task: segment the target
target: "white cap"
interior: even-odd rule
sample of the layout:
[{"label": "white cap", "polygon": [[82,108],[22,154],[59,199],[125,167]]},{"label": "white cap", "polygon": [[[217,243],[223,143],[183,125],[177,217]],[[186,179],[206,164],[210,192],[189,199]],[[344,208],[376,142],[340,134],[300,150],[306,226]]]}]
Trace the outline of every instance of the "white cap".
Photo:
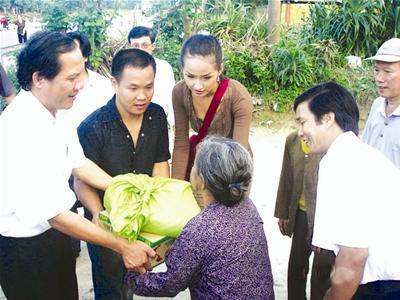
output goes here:
[{"label": "white cap", "polygon": [[377,52],[376,55],[368,58],[365,60],[374,60],[386,62],[399,62],[400,60],[400,39],[398,38],[393,38],[389,40],[385,42],[384,42]]}]

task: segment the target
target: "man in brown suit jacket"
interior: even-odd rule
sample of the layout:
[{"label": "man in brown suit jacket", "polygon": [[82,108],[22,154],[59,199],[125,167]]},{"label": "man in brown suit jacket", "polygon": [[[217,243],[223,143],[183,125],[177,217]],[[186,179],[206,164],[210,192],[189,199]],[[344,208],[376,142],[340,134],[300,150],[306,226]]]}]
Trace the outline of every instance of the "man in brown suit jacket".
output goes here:
[{"label": "man in brown suit jacket", "polygon": [[[311,244],[314,220],[318,174],[318,167],[322,154],[308,154],[307,146],[302,142],[296,131],[290,134],[286,140],[279,186],[277,195],[275,211],[275,217],[279,218],[278,225],[282,234],[291,237],[293,234],[291,250],[288,267],[288,300],[306,299],[306,288],[307,276],[309,269],[309,257],[311,253]],[[326,291],[330,285],[330,274],[335,258],[333,253],[317,249],[314,257],[311,280],[311,299],[322,299]]]}]

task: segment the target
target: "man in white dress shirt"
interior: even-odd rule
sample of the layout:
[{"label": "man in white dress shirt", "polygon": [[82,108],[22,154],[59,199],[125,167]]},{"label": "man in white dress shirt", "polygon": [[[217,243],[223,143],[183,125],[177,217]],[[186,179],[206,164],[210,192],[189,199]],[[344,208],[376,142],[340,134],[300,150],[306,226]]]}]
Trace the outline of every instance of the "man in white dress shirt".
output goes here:
[{"label": "man in white dress shirt", "polygon": [[400,208],[397,185],[400,181],[400,171],[379,151],[361,141],[358,137],[358,130],[359,113],[357,105],[353,97],[346,89],[335,83],[331,82],[317,85],[296,98],[294,108],[299,126],[299,135],[305,140],[311,153],[323,153],[324,157],[320,160],[314,230],[312,244],[316,247],[334,251],[336,255],[335,265],[331,277],[331,286],[323,299],[400,299],[400,240],[397,235],[400,222],[398,215]]},{"label": "man in white dress shirt", "polygon": [[[174,128],[174,114],[172,104],[172,92],[175,82],[172,66],[167,61],[160,59],[154,57],[156,62],[157,71],[154,83],[154,95],[151,101],[162,106],[167,116],[168,123],[171,128]],[[128,33],[128,41],[131,47],[141,49],[152,55],[153,52],[156,47],[155,43],[155,33],[149,28],[142,26],[136,26]]]},{"label": "man in white dress shirt", "polygon": [[153,251],[144,244],[139,242],[129,244],[126,240],[116,237],[75,213],[69,211],[76,199],[67,182],[71,174],[104,191],[111,178],[95,164],[85,158],[75,130],[66,127],[57,120],[56,115],[57,110],[71,108],[78,93],[83,87],[84,58],[77,44],[65,34],[57,32],[39,32],[32,36],[18,56],[17,78],[23,89],[0,116],[0,283],[6,297],[11,300],[28,299],[60,299],[71,300],[78,299],[78,291],[75,270],[75,260],[72,254],[71,241],[68,235],[107,247],[122,254],[126,267],[143,273],[148,265],[148,255],[154,255]]},{"label": "man in white dress shirt", "polygon": [[382,44],[375,56],[368,58],[368,60],[375,60],[374,73],[375,82],[380,96],[374,102],[371,108],[362,138],[363,141],[383,152],[399,169],[400,167],[400,38],[393,38]]}]

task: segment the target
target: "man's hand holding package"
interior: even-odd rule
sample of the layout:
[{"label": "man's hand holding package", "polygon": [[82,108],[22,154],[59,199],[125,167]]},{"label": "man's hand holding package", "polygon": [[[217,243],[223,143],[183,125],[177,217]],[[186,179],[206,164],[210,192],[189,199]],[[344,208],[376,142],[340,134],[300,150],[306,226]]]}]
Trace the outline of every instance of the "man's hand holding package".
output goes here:
[{"label": "man's hand holding package", "polygon": [[144,243],[139,241],[135,241],[131,243],[124,239],[121,239],[123,246],[121,253],[125,266],[128,270],[137,272],[142,274],[151,269],[149,257],[154,257],[156,254],[154,250]]}]

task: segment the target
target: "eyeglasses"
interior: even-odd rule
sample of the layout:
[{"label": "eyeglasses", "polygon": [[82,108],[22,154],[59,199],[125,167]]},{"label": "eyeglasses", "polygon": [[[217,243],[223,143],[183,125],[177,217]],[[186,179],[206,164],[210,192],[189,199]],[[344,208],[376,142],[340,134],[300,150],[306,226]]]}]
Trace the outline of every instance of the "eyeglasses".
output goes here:
[{"label": "eyeglasses", "polygon": [[152,45],[153,44],[147,43],[132,43],[131,46],[133,48],[145,49],[149,49]]}]

